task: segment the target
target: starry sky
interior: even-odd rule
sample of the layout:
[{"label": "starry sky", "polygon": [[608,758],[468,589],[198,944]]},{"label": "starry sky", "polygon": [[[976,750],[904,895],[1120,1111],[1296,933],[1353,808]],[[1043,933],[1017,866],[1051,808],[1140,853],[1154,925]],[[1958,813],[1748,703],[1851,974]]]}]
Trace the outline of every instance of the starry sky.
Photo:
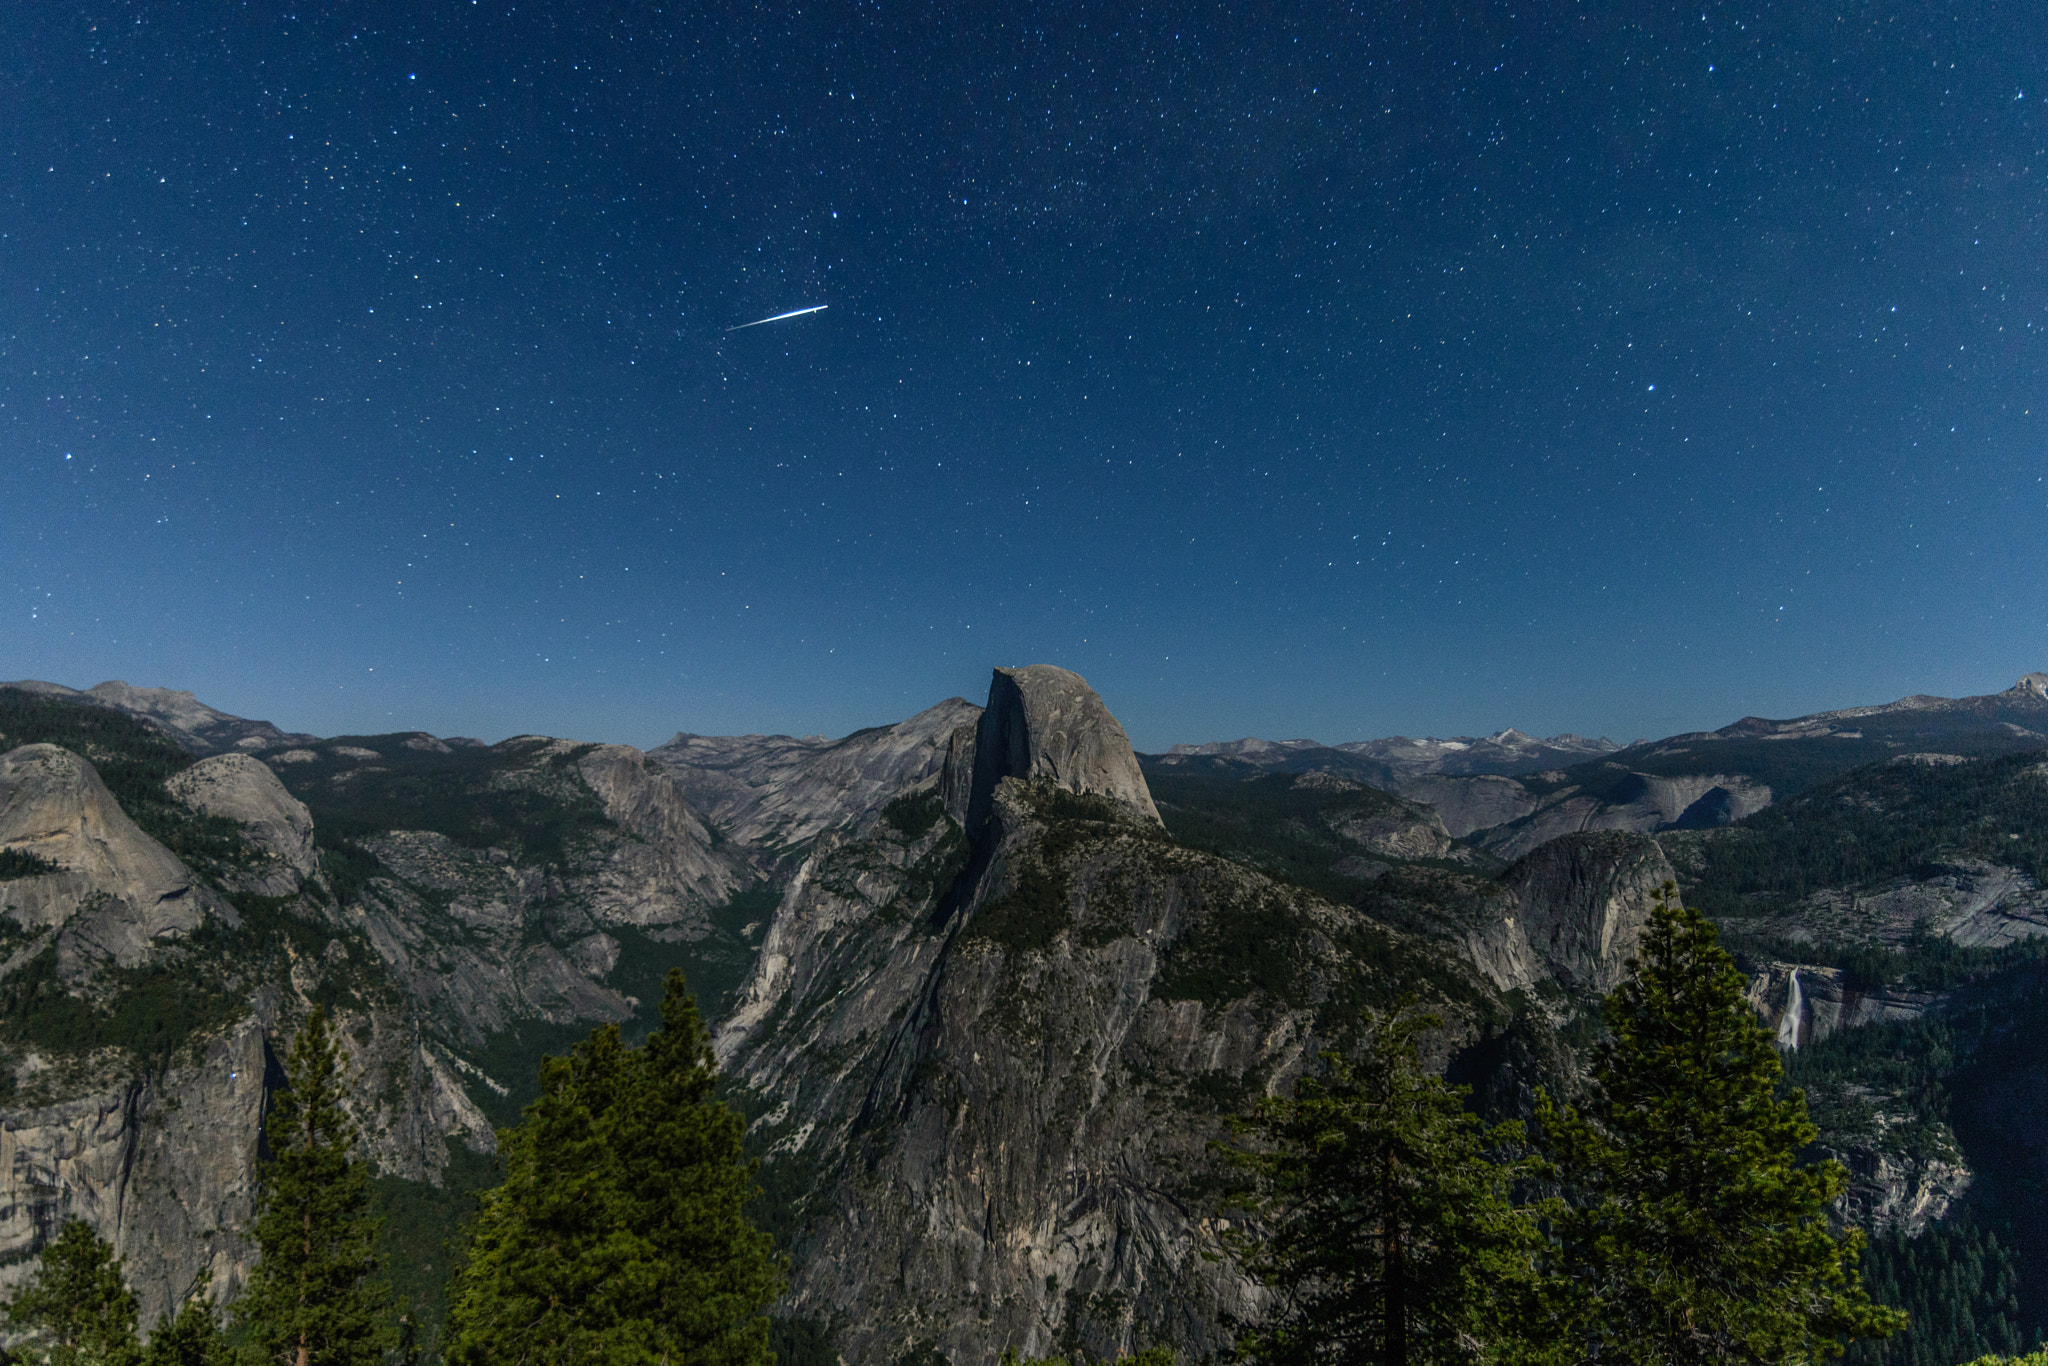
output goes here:
[{"label": "starry sky", "polygon": [[[675,731],[841,733],[984,689],[991,664],[1057,662],[1087,675],[1144,750],[1215,738],[1571,731],[1624,739],[1921,693],[1992,692],[2048,662],[2048,219],[2048,5],[2001,3],[1000,4],[568,5],[476,0],[48,4],[0,5],[0,675],[189,688],[218,708],[324,734],[418,728],[492,738],[529,731],[652,745]],[[737,323],[822,303],[826,310],[735,332]]]}]

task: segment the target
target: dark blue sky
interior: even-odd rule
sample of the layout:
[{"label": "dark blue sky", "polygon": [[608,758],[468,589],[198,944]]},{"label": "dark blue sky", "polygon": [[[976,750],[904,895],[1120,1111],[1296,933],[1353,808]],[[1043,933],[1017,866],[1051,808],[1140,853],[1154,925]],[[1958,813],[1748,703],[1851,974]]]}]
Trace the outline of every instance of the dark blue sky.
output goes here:
[{"label": "dark blue sky", "polygon": [[[2001,4],[1163,6],[246,4],[0,6],[0,585],[0,676],[189,687],[214,705],[312,731],[544,732],[652,744],[676,730],[841,732],[984,689],[991,664],[1054,661],[1085,673],[1145,748],[1218,737],[1569,730],[1625,738],[1922,692],[1987,692],[2048,663],[2048,219],[2048,5]],[[730,334],[732,324],[820,302],[828,311]]]}]

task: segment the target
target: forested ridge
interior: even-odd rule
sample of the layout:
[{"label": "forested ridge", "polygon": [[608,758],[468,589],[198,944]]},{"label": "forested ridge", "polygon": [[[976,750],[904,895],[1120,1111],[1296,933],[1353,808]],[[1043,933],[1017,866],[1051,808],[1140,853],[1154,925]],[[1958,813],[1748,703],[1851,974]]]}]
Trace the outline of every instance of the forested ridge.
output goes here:
[{"label": "forested ridge", "polygon": [[1688,892],[1710,915],[1739,917],[1776,909],[1826,888],[1872,889],[1948,860],[1976,859],[2022,871],[2039,882],[2048,863],[2048,760],[2041,749],[1960,763],[1892,761],[1856,770],[1763,810],[1704,841]]}]

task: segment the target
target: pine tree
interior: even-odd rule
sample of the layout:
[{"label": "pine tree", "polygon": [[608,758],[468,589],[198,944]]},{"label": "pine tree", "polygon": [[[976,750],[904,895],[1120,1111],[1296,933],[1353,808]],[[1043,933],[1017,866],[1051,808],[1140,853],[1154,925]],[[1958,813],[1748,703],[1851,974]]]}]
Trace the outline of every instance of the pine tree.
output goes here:
[{"label": "pine tree", "polygon": [[235,1313],[260,1359],[272,1366],[379,1366],[390,1337],[384,1286],[373,1280],[378,1223],[369,1215],[369,1164],[353,1155],[357,1134],[343,1107],[347,1071],[324,1007],[314,1011],[296,1037],[286,1064],[287,1088],[280,1091],[265,1130],[271,1154],[263,1165],[254,1237],[261,1255]]},{"label": "pine tree", "polygon": [[661,1006],[663,1025],[640,1050],[625,1047],[616,1026],[599,1029],[564,1057],[543,1061],[540,1095],[519,1127],[500,1134],[507,1181],[486,1196],[467,1259],[453,1286],[446,1358],[450,1366],[669,1363],[673,1366],[768,1366],[767,1306],[781,1290],[782,1272],[767,1238],[749,1225],[741,1209],[753,1193],[752,1167],[743,1160],[741,1121],[716,1099],[709,1041],[680,972],[670,973]]},{"label": "pine tree", "polygon": [[670,972],[660,1009],[662,1024],[638,1054],[630,1100],[616,1141],[622,1195],[632,1225],[646,1237],[642,1297],[635,1309],[659,1326],[656,1357],[693,1366],[764,1366],[772,1360],[765,1307],[781,1293],[785,1275],[767,1234],[755,1229],[742,1210],[755,1193],[753,1164],[743,1159],[744,1122],[715,1096],[716,1066],[709,1036],[680,971]]},{"label": "pine tree", "polygon": [[1280,1293],[1273,1315],[1240,1345],[1254,1360],[1284,1366],[1312,1363],[1459,1363],[1517,1355],[1515,1303],[1529,1284],[1537,1235],[1533,1223],[1509,1201],[1509,1185],[1529,1171],[1526,1161],[1510,1156],[1523,1135],[1519,1123],[1487,1127],[1463,1105],[1466,1089],[1451,1087],[1421,1064],[1416,1037],[1440,1021],[1407,1008],[1370,1022],[1370,1040],[1354,1060],[1332,1051],[1321,1055],[1325,1073],[1300,1079],[1290,1099],[1266,1098],[1233,1126],[1252,1145],[1226,1148],[1224,1153],[1252,1179],[1244,1198],[1255,1230],[1225,1235],[1251,1274]]},{"label": "pine tree", "polygon": [[1668,884],[1643,933],[1633,978],[1606,999],[1604,1013],[1612,1037],[1595,1051],[1592,1089],[1583,1108],[1560,1108],[1542,1097],[1537,1114],[1575,1204],[1552,1209],[1559,1236],[1552,1329],[1590,1359],[1627,1363],[1802,1362],[1840,1354],[1849,1339],[1886,1337],[1903,1325],[1904,1315],[1872,1303],[1856,1272],[1862,1232],[1831,1235],[1824,1210],[1844,1189],[1847,1175],[1838,1163],[1803,1164],[1797,1155],[1815,1136],[1801,1091],[1779,1095],[1780,1059],[1744,998],[1744,980],[1700,913],[1678,905]]},{"label": "pine tree", "polygon": [[466,1260],[451,1288],[445,1355],[451,1366],[514,1361],[538,1365],[561,1362],[607,1363],[634,1360],[634,1342],[616,1299],[623,1286],[616,1274],[631,1256],[609,1148],[610,1111],[621,1102],[626,1053],[615,1025],[594,1032],[563,1058],[544,1058],[539,1073],[541,1096],[525,1110],[525,1123],[500,1133],[499,1152],[508,1172],[504,1184],[485,1194]]},{"label": "pine tree", "polygon": [[208,1289],[206,1276],[203,1272],[199,1290],[187,1299],[174,1319],[166,1310],[150,1336],[144,1356],[144,1366],[231,1366],[234,1354],[220,1328],[213,1299]]},{"label": "pine tree", "polygon": [[135,1297],[125,1284],[120,1263],[113,1251],[84,1221],[73,1218],[63,1224],[57,1238],[44,1249],[35,1277],[7,1304],[9,1325],[34,1331],[37,1339],[20,1350],[20,1355],[54,1366],[136,1366],[140,1359]]}]

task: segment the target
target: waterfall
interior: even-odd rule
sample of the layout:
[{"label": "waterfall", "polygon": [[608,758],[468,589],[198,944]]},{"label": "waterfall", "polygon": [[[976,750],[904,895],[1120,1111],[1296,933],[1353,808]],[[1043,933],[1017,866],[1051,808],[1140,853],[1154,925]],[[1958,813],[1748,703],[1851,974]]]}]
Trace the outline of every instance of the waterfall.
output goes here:
[{"label": "waterfall", "polygon": [[1795,1051],[1799,1046],[1803,1001],[1798,969],[1794,967],[1790,974],[1787,1002],[1777,1028],[1776,1041],[1781,1048]]}]

